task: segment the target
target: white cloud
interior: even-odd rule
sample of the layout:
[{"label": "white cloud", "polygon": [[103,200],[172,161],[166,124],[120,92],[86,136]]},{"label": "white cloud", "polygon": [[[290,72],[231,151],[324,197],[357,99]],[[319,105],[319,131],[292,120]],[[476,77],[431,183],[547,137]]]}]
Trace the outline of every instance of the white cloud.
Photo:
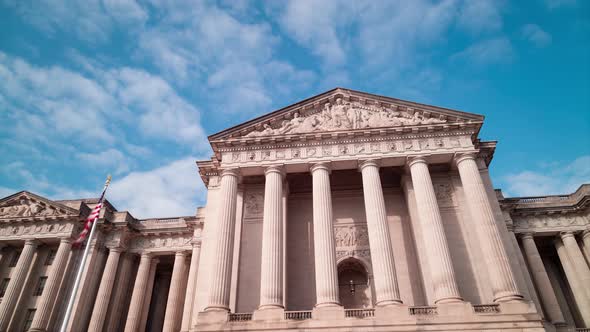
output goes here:
[{"label": "white cloud", "polygon": [[113,148],[111,148],[100,152],[84,153],[78,153],[77,156],[80,160],[86,163],[91,167],[105,170],[106,173],[110,172],[114,172],[114,174],[120,174],[128,171],[130,167],[130,162],[129,158],[125,156],[122,152]]},{"label": "white cloud", "polygon": [[501,29],[503,24],[502,17],[501,18],[502,1],[494,0],[468,0],[463,2],[460,11],[458,22],[459,26],[474,34],[497,31]]},{"label": "white cloud", "polygon": [[585,183],[590,183],[590,156],[582,156],[569,163],[553,163],[546,165],[543,170],[527,170],[517,173],[506,175],[500,178],[507,184],[506,194],[509,196],[533,196],[563,194],[568,194],[573,192],[581,185]]},{"label": "white cloud", "polygon": [[132,172],[120,179],[114,179],[107,197],[118,209],[131,211],[132,215],[138,218],[167,217],[175,216],[194,215],[197,207],[205,201],[205,188],[199,176],[195,161],[199,158],[187,157],[146,172]]},{"label": "white cloud", "polygon": [[72,33],[80,39],[93,43],[106,41],[112,32],[115,25],[119,24],[127,30],[135,30],[143,25],[147,18],[147,12],[136,2],[132,0],[88,0],[63,2],[47,0],[42,0],[30,2],[15,0],[3,0],[5,4],[13,8],[25,21],[46,33],[52,35],[57,35],[65,32]]},{"label": "white cloud", "polygon": [[537,25],[535,24],[527,24],[521,29],[521,33],[524,38],[531,42],[538,47],[544,47],[548,45],[552,42],[552,38],[550,34],[546,32]]},{"label": "white cloud", "polygon": [[[37,137],[52,137],[56,139],[73,139],[76,144],[95,146],[94,142],[99,141],[103,144],[111,144],[115,142],[122,145],[126,144],[125,131],[129,131],[140,137],[152,137],[169,140],[193,143],[204,142],[196,148],[204,148],[205,134],[200,123],[200,111],[177,94],[169,84],[159,77],[138,69],[124,67],[119,69],[105,70],[87,62],[90,72],[86,75],[56,66],[50,68],[34,66],[20,59],[0,52],[0,80],[5,83],[0,86],[0,98],[7,107],[13,122],[0,124],[5,130],[15,132],[21,139],[29,139]],[[135,129],[135,124],[139,124],[139,128]]]},{"label": "white cloud", "polygon": [[514,52],[511,43],[507,38],[499,37],[500,38],[489,39],[478,42],[470,46],[464,50],[451,56],[453,60],[460,60],[479,65],[508,62],[512,60],[514,56]]}]

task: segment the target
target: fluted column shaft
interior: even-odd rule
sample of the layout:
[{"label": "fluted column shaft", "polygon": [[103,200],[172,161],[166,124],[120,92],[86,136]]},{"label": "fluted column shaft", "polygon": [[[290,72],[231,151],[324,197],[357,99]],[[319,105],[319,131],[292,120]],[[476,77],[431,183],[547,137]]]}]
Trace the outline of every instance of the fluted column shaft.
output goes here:
[{"label": "fluted column shaft", "polygon": [[426,160],[419,157],[410,160],[408,165],[410,169],[417,207],[419,221],[421,225],[423,240],[427,254],[427,258],[432,281],[432,285],[434,292],[434,303],[438,303],[459,302],[464,301],[460,295],[456,280],[451,257],[436,196]]},{"label": "fluted column shaft", "polygon": [[229,311],[231,275],[231,269],[233,257],[233,251],[238,181],[238,171],[234,169],[229,170],[224,170],[221,175],[220,194],[219,200],[217,228],[213,254],[213,261],[211,273],[211,285],[209,293],[208,305],[204,310],[222,310]]},{"label": "fluted column shaft", "polygon": [[36,240],[26,240],[22,251],[15,268],[11,276],[11,279],[0,304],[0,331],[3,332],[7,329],[9,322],[14,310],[25,280],[33,259],[38,243]]},{"label": "fluted column shaft", "polygon": [[190,327],[191,318],[193,314],[193,310],[194,296],[196,286],[198,271],[200,257],[201,243],[197,242],[193,243],[193,247],[189,271],[187,284],[187,288],[185,298],[185,302],[183,308],[183,313],[181,325],[181,331],[184,332],[189,331]]},{"label": "fluted column shaft", "polygon": [[364,201],[367,223],[372,264],[375,283],[376,301],[376,305],[398,304],[402,303],[398,285],[393,253],[386,213],[382,187],[379,172],[379,165],[373,160],[369,160],[358,165],[361,171],[363,184]]},{"label": "fluted column shaft", "polygon": [[572,294],[585,327],[590,327],[590,300],[585,291],[586,285],[583,284],[575,269],[573,262],[569,256],[566,248],[561,238],[555,239],[555,245],[558,256],[566,276],[567,281],[571,289]]},{"label": "fluted column shaft", "polygon": [[554,324],[565,324],[565,320],[563,315],[553,288],[551,284],[550,280],[539,253],[532,234],[526,233],[521,236],[523,247],[533,280],[536,286],[544,308],[550,321]]},{"label": "fluted column shaft", "polygon": [[121,248],[109,248],[109,252],[102,277],[101,279],[99,288],[94,305],[88,330],[92,332],[101,332],[103,328],[109,304],[117,269],[121,252]]},{"label": "fluted column shaft", "polygon": [[567,253],[582,284],[585,285],[584,290],[586,292],[586,296],[590,299],[590,269],[586,263],[577,241],[573,232],[562,232],[560,235],[567,252]]},{"label": "fluted column shaft", "polygon": [[63,275],[71,250],[71,239],[67,238],[63,238],[60,242],[53,264],[40,300],[31,326],[29,331],[46,331],[50,316],[56,300],[56,298]]},{"label": "fluted column shaft", "polygon": [[583,250],[588,264],[590,267],[590,230],[587,229],[583,231],[582,240]]},{"label": "fluted column shaft", "polygon": [[264,207],[263,222],[262,243],[260,301],[260,305],[259,309],[274,307],[283,308],[283,302],[283,219],[282,205],[283,187],[283,172],[282,167],[278,166],[267,167],[265,174],[265,186]]},{"label": "fluted column shaft", "polygon": [[316,307],[335,305],[340,305],[337,272],[337,264],[335,252],[335,243],[333,225],[331,189],[330,186],[330,169],[328,165],[321,163],[311,167],[313,187],[313,218],[314,240],[315,273],[316,289]]},{"label": "fluted column shaft", "polygon": [[154,281],[157,267],[159,263],[159,259],[154,258],[151,262],[148,280],[147,282],[146,293],[144,299],[143,306],[142,304],[143,309],[142,310],[139,331],[145,331],[147,323],[152,296],[153,291],[154,287]]},{"label": "fluted column shaft", "polygon": [[500,231],[497,226],[491,204],[474,156],[471,154],[460,155],[456,160],[466,199],[473,221],[472,223],[477,232],[479,243],[482,249],[483,255],[487,268],[495,302],[502,302],[514,300],[522,300],[523,296],[519,292],[509,260],[508,256],[501,237]]},{"label": "fluted column shaft", "polygon": [[176,253],[170,287],[165,314],[163,332],[176,332],[180,328],[184,290],[186,289],[186,270],[187,252],[181,251]]},{"label": "fluted column shaft", "polygon": [[150,253],[145,253],[141,255],[139,267],[133,289],[125,326],[125,332],[137,332],[139,328],[142,311],[145,300],[146,291],[152,259]]}]

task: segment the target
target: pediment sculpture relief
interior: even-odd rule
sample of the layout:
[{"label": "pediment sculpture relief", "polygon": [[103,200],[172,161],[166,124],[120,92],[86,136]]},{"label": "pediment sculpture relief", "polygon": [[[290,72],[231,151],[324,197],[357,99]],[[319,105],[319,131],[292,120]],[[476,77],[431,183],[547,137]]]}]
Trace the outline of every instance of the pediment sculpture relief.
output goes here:
[{"label": "pediment sculpture relief", "polygon": [[56,209],[43,203],[33,200],[25,196],[22,196],[15,200],[8,203],[8,204],[13,203],[12,205],[0,207],[0,218],[7,217],[24,217],[51,216],[59,214],[59,211]]},{"label": "pediment sculpture relief", "polygon": [[268,124],[263,124],[263,129],[253,131],[247,134],[246,137],[251,137],[306,133],[369,128],[406,126],[413,125],[441,123],[445,123],[446,119],[442,116],[436,117],[425,117],[424,114],[418,111],[396,110],[374,105],[364,105],[358,102],[350,102],[337,98],[334,104],[326,103],[322,111],[303,117],[299,113],[295,113],[292,119],[283,121],[279,127],[273,128]]}]

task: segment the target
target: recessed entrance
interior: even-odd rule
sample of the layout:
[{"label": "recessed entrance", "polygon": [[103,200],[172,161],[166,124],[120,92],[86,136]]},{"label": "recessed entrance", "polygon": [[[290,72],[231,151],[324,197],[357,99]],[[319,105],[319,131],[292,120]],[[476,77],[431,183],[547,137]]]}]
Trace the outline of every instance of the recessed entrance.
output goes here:
[{"label": "recessed entrance", "polygon": [[371,288],[369,282],[368,273],[365,267],[358,259],[353,258],[349,258],[342,261],[338,266],[339,292],[341,304],[347,309],[360,308],[368,308],[372,307],[371,292]]}]

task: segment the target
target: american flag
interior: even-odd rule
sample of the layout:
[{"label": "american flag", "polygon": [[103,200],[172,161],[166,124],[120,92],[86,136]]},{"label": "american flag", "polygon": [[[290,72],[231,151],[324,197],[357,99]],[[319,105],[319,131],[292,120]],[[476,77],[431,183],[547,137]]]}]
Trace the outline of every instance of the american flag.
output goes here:
[{"label": "american flag", "polygon": [[84,227],[78,237],[73,244],[75,246],[82,244],[85,240],[91,231],[93,225],[98,218],[102,207],[106,191],[109,185],[111,180],[111,176],[109,175],[105,184],[104,188],[97,204],[94,208],[90,214],[86,219],[84,223]]},{"label": "american flag", "polygon": [[93,223],[97,220],[103,205],[103,197],[101,197],[101,198],[88,217],[86,218],[83,229],[76,240],[74,241],[74,245],[78,245],[82,243],[83,243],[91,229]]}]

